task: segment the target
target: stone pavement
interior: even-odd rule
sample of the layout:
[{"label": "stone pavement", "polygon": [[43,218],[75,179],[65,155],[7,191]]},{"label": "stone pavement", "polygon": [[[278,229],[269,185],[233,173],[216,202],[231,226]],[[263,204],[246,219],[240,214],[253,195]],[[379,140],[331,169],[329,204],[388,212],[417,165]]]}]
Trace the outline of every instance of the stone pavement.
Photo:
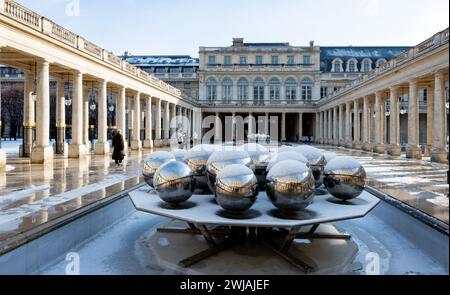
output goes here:
[{"label": "stone pavement", "polygon": [[368,176],[368,185],[373,187],[383,192],[388,195],[441,220],[448,224],[449,222],[449,186],[447,182],[447,172],[449,168],[447,164],[430,163],[432,162],[410,159],[403,157],[394,157],[356,150],[332,146],[319,146],[319,148],[334,152],[339,155],[347,155],[355,157],[363,164]]}]

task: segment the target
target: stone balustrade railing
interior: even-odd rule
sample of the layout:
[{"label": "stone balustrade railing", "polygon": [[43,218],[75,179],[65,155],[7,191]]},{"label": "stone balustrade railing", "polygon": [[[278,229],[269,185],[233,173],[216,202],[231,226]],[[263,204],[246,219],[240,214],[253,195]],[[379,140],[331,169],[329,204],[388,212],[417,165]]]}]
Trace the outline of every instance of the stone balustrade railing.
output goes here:
[{"label": "stone balustrade railing", "polygon": [[266,71],[271,72],[271,71],[275,72],[310,71],[314,68],[315,64],[289,65],[285,64],[273,65],[258,65],[254,64],[238,65],[230,65],[214,64],[206,65],[206,69],[210,71],[219,71],[217,72],[226,71],[226,72],[233,71],[238,71],[236,72],[245,71]]},{"label": "stone balustrade railing", "polygon": [[200,105],[211,106],[249,106],[260,107],[271,106],[269,107],[278,106],[290,106],[300,107],[298,106],[312,107],[317,105],[319,101],[315,101],[293,100],[286,99],[280,100],[243,100],[221,99],[216,100],[200,100],[198,101]]},{"label": "stone balustrade railing", "polygon": [[142,80],[162,89],[170,92],[176,96],[181,97],[181,91],[173,87],[169,87],[163,82],[157,78],[152,76],[147,73],[142,71],[108,51],[103,49],[95,44],[56,24],[50,20],[34,12],[12,0],[0,0],[0,13],[29,27],[79,50],[91,56],[99,59],[118,69],[122,70]]},{"label": "stone balustrade railing", "polygon": [[390,71],[396,68],[405,63],[415,59],[424,54],[444,44],[448,43],[449,39],[449,27],[447,29],[436,34],[432,37],[422,42],[416,46],[404,52],[395,58],[385,63],[376,69],[371,71],[364,75],[362,75],[351,83],[344,87],[340,89],[329,94],[326,98],[320,102],[324,104],[331,100],[332,100],[343,93],[348,91],[353,88],[358,87],[362,84],[374,79],[382,75],[388,71]]}]

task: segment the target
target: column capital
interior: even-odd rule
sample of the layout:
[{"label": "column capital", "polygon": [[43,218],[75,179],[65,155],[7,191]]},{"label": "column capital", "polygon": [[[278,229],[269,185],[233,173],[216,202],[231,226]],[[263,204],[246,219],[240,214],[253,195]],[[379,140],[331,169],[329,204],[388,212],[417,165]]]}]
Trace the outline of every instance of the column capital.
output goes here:
[{"label": "column capital", "polygon": [[418,85],[418,81],[420,80],[417,79],[412,79],[408,81],[410,87],[411,86],[417,86]]},{"label": "column capital", "polygon": [[389,89],[391,92],[396,91],[398,91],[400,87],[399,85],[393,85],[395,86],[390,86]]}]

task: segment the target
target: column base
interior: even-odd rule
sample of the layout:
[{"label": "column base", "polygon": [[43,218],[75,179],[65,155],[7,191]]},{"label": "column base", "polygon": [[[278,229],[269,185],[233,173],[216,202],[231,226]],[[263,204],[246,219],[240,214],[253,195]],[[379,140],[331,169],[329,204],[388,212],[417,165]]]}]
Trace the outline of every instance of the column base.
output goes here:
[{"label": "column base", "polygon": [[89,154],[92,148],[91,143],[89,140],[88,142],[86,142],[84,143],[85,149],[85,153],[88,154]]},{"label": "column base", "polygon": [[[54,154],[62,155],[64,157],[68,157],[68,147],[69,145],[65,142],[63,143],[59,143],[59,148],[57,147],[57,143],[54,144]],[[56,151],[59,149],[59,152]]]},{"label": "column base", "polygon": [[444,150],[433,148],[431,151],[431,161],[439,163],[448,164],[448,155],[446,151]]},{"label": "column base", "polygon": [[373,148],[371,143],[363,143],[362,148],[364,151],[372,152]]},{"label": "column base", "polygon": [[385,145],[383,144],[378,144],[374,146],[374,151],[375,153],[384,154],[385,152]]},{"label": "column base", "polygon": [[346,142],[345,141],[344,147],[348,148],[352,148],[353,147],[353,143],[350,141]]},{"label": "column base", "polygon": [[357,149],[361,149],[362,148],[362,144],[359,142],[354,143],[352,144],[352,148]]},{"label": "column base", "polygon": [[106,155],[110,153],[110,147],[108,142],[104,142],[106,143],[96,143],[95,148],[95,154],[98,155]]},{"label": "column base", "polygon": [[390,145],[389,147],[388,154],[392,156],[401,156],[401,149],[399,145]]},{"label": "column base", "polygon": [[6,152],[2,149],[0,149],[0,171],[4,171],[4,170],[6,166]]},{"label": "column base", "polygon": [[142,142],[139,140],[132,140],[131,145],[131,149],[134,150],[141,150],[142,148]]},{"label": "column base", "polygon": [[340,140],[339,139],[338,145],[342,147],[344,147],[346,143],[344,142],[346,141]]},{"label": "column base", "polygon": [[46,147],[36,147],[32,150],[31,155],[31,163],[34,164],[43,164],[46,162],[53,160],[53,149],[50,145]]},{"label": "column base", "polygon": [[153,145],[153,140],[144,140],[143,144],[144,146],[144,148],[151,149],[152,149],[154,144]]},{"label": "column base", "polygon": [[406,156],[407,158],[418,159],[420,160],[422,158],[421,151],[418,146],[412,145],[408,145],[406,151]]},{"label": "column base", "polygon": [[162,142],[162,146],[165,147],[169,146],[169,139],[163,139]]},{"label": "column base", "polygon": [[432,145],[425,145],[424,147],[424,151],[423,156],[426,157],[430,157],[431,155]]},{"label": "column base", "polygon": [[162,147],[163,145],[163,141],[161,139],[157,139],[152,143],[154,143],[154,147]]},{"label": "column base", "polygon": [[68,148],[68,154],[69,158],[78,158],[83,157],[86,153],[86,149],[85,145],[71,144]]}]

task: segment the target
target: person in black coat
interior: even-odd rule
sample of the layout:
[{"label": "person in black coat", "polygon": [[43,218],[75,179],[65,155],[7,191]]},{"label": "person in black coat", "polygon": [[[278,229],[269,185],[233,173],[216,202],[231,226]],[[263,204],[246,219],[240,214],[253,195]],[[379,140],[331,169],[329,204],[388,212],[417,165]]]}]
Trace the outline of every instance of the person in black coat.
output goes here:
[{"label": "person in black coat", "polygon": [[117,130],[113,136],[112,141],[113,150],[112,159],[115,160],[116,165],[121,165],[123,160],[125,156],[124,149],[125,148],[124,139],[121,133],[121,130]]}]

